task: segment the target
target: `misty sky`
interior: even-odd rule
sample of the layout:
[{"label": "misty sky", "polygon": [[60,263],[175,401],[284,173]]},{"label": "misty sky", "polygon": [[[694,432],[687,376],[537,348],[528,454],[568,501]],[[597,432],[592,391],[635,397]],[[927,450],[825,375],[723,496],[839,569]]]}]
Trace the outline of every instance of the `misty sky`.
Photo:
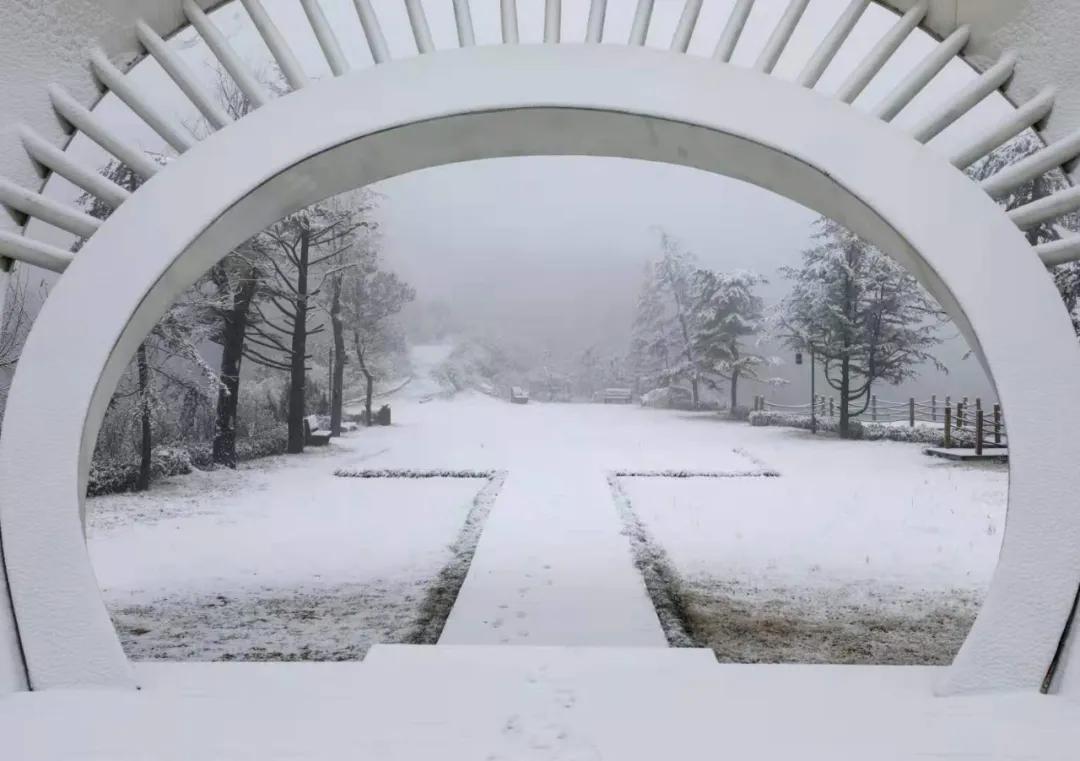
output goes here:
[{"label": "misty sky", "polygon": [[[617,159],[549,157],[489,160],[427,170],[379,183],[385,261],[413,283],[422,301],[443,302],[463,320],[540,351],[571,355],[592,344],[615,348],[626,341],[644,261],[658,253],[658,227],[664,227],[712,269],[754,269],[771,279],[763,294],[772,302],[782,296],[786,285],[775,273],[778,266],[795,263],[810,234],[815,213],[760,188],[692,169]],[[953,372],[947,379],[928,369],[928,376],[894,395],[987,394],[986,382],[974,360],[961,360],[967,348],[956,339],[940,353]],[[849,0],[813,0],[775,71],[778,76],[793,78]],[[817,87],[824,92],[833,91],[896,17],[872,5]],[[265,0],[266,6],[312,76],[329,76],[328,68],[296,0]],[[242,56],[257,69],[266,69],[270,56],[242,7],[236,2],[212,14]],[[907,41],[856,103],[870,108],[936,44],[921,33]],[[371,62],[351,0],[321,0],[349,59],[359,68]],[[146,61],[132,74],[160,108],[191,124],[196,112],[166,79],[155,61]],[[733,58],[735,63],[752,64],[788,0],[759,0]],[[895,122],[909,125],[972,76],[967,66],[955,60]],[[393,53],[401,58],[416,52],[401,0],[373,1]],[[710,56],[734,0],[706,0],[690,52]],[[164,150],[159,139],[113,96],[106,96],[98,110],[148,150]],[[931,145],[946,152],[989,118],[1008,108],[1003,98],[994,95]],[[648,44],[664,48],[669,43],[684,1],[657,0]],[[457,46],[450,0],[424,3],[437,46]],[[498,0],[472,0],[479,44],[498,42]],[[209,84],[215,77],[206,50],[189,30],[172,40]],[[543,0],[518,0],[522,41],[539,42],[542,31]],[[605,39],[621,42],[627,38],[635,2],[610,1]],[[589,0],[563,0],[563,40],[582,38]],[[789,366],[777,372],[798,382],[777,396],[801,397],[805,370]],[[102,151],[80,136],[71,149],[94,163],[104,164]],[[66,246],[71,237],[34,222],[33,235]],[[72,198],[78,192],[59,177],[50,182],[48,194]]]}]

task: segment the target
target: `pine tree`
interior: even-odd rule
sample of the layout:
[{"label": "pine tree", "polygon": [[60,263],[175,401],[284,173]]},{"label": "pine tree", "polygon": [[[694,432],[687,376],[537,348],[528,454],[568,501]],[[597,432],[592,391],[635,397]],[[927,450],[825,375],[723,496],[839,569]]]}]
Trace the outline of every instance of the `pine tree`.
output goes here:
[{"label": "pine tree", "polygon": [[764,302],[753,290],[767,281],[759,275],[745,271],[721,273],[700,269],[694,275],[694,288],[695,300],[693,308],[697,330],[694,340],[695,354],[709,379],[717,377],[727,380],[730,390],[730,411],[734,415],[738,407],[738,383],[741,378],[759,379],[758,370],[767,363],[766,358],[743,347],[743,339],[760,332],[764,317]]},{"label": "pine tree", "polygon": [[782,272],[794,285],[781,306],[779,317],[781,335],[795,350],[811,350],[823,364],[827,383],[839,393],[839,434],[850,436],[850,419],[864,413],[869,404],[874,383],[881,381],[895,385],[915,375],[919,365],[929,362],[944,370],[930,352],[941,341],[936,330],[943,318],[937,304],[902,267],[834,221],[822,217],[817,224],[816,244],[802,253],[801,266],[782,268]]},{"label": "pine tree", "polygon": [[654,382],[672,383],[678,379],[690,382],[694,406],[699,403],[703,367],[696,353],[695,338],[698,328],[694,311],[694,275],[697,270],[695,256],[682,248],[677,240],[665,231],[661,231],[662,256],[659,260],[647,263],[634,321],[631,348],[631,357],[637,373]]}]

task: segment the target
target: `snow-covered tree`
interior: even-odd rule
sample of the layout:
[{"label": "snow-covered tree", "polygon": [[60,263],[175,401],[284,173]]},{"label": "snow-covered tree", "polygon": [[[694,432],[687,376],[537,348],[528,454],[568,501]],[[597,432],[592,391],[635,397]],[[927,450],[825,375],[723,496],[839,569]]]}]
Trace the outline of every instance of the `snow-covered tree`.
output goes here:
[{"label": "snow-covered tree", "polygon": [[[1006,167],[1040,150],[1043,145],[1037,134],[1029,129],[972,166],[968,172],[974,180],[979,181],[989,178]],[[998,201],[1007,210],[1015,209],[1068,187],[1068,179],[1060,169],[1056,169],[1018,187]],[[1080,262],[1072,262],[1053,268],[1055,282],[1069,312],[1076,332],[1080,336]],[[1061,239],[1063,230],[1080,231],[1080,215],[1073,213],[1060,219],[1042,223],[1024,231],[1029,243],[1036,245]]]},{"label": "snow-covered tree", "polygon": [[759,379],[759,369],[767,364],[767,358],[746,349],[743,340],[760,332],[764,317],[764,302],[754,291],[757,286],[766,282],[762,276],[747,271],[717,272],[700,269],[695,272],[693,289],[694,297],[693,311],[696,328],[694,339],[694,351],[700,365],[704,367],[707,379],[718,377],[728,381],[730,392],[730,409],[734,413],[738,406],[738,383],[741,378]]},{"label": "snow-covered tree", "polygon": [[372,251],[362,265],[348,270],[344,275],[341,286],[341,312],[344,326],[351,334],[357,366],[364,378],[366,422],[372,423],[372,404],[375,380],[395,355],[403,352],[404,340],[402,331],[390,320],[415,298],[415,290],[394,273],[380,268],[378,255]]},{"label": "snow-covered tree", "polygon": [[358,210],[346,204],[318,204],[283,219],[262,233],[254,247],[259,256],[259,266],[266,274],[259,284],[258,297],[251,305],[258,319],[249,323],[243,353],[245,358],[263,367],[287,372],[289,376],[287,421],[288,425],[288,453],[303,452],[305,441],[306,388],[309,358],[309,339],[325,330],[325,325],[311,317],[318,305],[317,300],[326,281],[353,264],[346,257],[357,245],[354,234],[367,223]]},{"label": "snow-covered tree", "polygon": [[[185,395],[189,392],[209,399],[218,389],[218,375],[204,360],[198,350],[198,345],[209,338],[210,331],[205,317],[214,304],[197,283],[175,302],[158,322],[137,349],[133,368],[136,390],[131,392],[120,390],[110,406],[115,410],[117,398],[134,397],[133,409],[139,429],[139,451],[140,467],[135,490],[147,490],[150,485],[154,418],[165,413],[160,384],[181,388]],[[114,183],[133,193],[144,181],[124,164],[113,160],[102,171],[103,175]],[[79,200],[90,215],[105,220],[113,211],[112,207],[91,194],[83,194]]]},{"label": "snow-covered tree", "polygon": [[684,379],[690,383],[694,405],[699,402],[703,367],[695,349],[695,335],[698,329],[694,312],[694,276],[697,269],[695,257],[665,230],[660,232],[662,255],[659,260],[647,263],[634,319],[631,346],[631,356],[638,374],[646,376],[651,380],[669,383]]},{"label": "snow-covered tree", "polygon": [[941,341],[936,330],[942,319],[940,308],[905,269],[834,221],[823,218],[818,221],[814,245],[803,252],[800,266],[780,270],[794,285],[780,306],[778,317],[781,337],[796,350],[811,350],[823,364],[826,380],[839,396],[839,429],[842,436],[850,435],[850,418],[863,413],[869,404],[873,385],[878,382],[897,384],[915,375],[919,366],[929,362],[944,370],[930,352]]}]

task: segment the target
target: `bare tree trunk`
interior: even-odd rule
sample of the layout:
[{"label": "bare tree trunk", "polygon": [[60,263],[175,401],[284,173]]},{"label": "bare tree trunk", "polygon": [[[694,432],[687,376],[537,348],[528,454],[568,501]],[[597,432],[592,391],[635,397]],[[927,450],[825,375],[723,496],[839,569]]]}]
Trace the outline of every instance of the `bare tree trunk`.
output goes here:
[{"label": "bare tree trunk", "polygon": [[839,435],[843,438],[850,438],[850,402],[851,382],[850,357],[844,356],[841,361],[841,377],[839,393],[840,399],[840,412],[838,424]]},{"label": "bare tree trunk", "polygon": [[737,406],[737,387],[739,376],[739,371],[737,367],[732,369],[732,373],[730,381],[730,410],[733,415],[735,413]]},{"label": "bare tree trunk", "polygon": [[305,413],[306,349],[307,330],[308,278],[310,231],[306,224],[302,228],[298,263],[295,305],[296,311],[293,327],[291,347],[290,378],[288,420],[288,441],[287,452],[291,454],[302,453],[305,445],[304,417]]},{"label": "bare tree trunk", "polygon": [[341,308],[341,275],[331,279],[331,303],[330,314],[333,338],[333,350],[331,396],[331,436],[340,436],[342,423],[344,370],[346,357],[345,347],[344,326],[340,316]]},{"label": "bare tree trunk", "polygon": [[140,344],[137,353],[141,434],[140,457],[140,463],[139,472],[135,486],[135,491],[145,491],[150,488],[151,478],[152,454],[152,440],[151,409],[149,396],[150,392],[150,369],[145,344]]},{"label": "bare tree trunk", "polygon": [[363,371],[366,381],[365,410],[366,410],[367,426],[373,425],[372,405],[373,395],[373,375],[365,368]]},{"label": "bare tree trunk", "polygon": [[240,387],[240,374],[250,307],[256,290],[257,283],[253,272],[249,271],[235,296],[232,307],[223,317],[220,380],[216,409],[215,433],[212,450],[212,462],[235,469],[237,465],[236,444],[236,433]]}]

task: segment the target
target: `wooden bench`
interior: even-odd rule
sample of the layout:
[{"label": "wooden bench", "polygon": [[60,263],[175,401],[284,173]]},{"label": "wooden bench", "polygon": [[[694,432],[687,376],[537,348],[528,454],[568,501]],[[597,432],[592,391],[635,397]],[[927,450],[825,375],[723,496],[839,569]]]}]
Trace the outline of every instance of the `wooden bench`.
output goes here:
[{"label": "wooden bench", "polygon": [[331,432],[319,429],[319,421],[316,415],[311,415],[304,418],[305,444],[311,446],[323,446],[328,445],[331,437]]}]

